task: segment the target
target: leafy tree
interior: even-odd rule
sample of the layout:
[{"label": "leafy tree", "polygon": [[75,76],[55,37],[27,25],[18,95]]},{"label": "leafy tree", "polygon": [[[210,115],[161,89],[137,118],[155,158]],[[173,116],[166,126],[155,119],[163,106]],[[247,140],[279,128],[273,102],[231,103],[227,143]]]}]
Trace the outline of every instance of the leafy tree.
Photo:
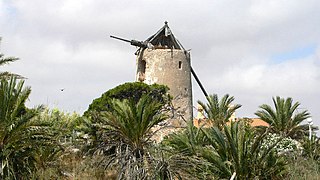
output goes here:
[{"label": "leafy tree", "polygon": [[262,120],[266,122],[270,125],[269,129],[271,133],[276,133],[281,135],[285,137],[290,137],[294,139],[301,138],[308,132],[308,125],[306,124],[303,125],[300,123],[310,117],[309,111],[305,110],[298,112],[296,111],[300,105],[299,101],[293,104],[293,98],[289,98],[285,99],[278,96],[275,98],[273,98],[274,109],[270,106],[266,104],[260,106],[261,110],[258,110],[255,114]]},{"label": "leafy tree", "polygon": [[42,108],[41,106],[35,109],[26,109],[24,104],[28,97],[31,91],[30,87],[23,88],[24,81],[17,81],[15,77],[11,77],[10,81],[3,79],[1,80],[0,89],[0,162],[1,166],[0,171],[0,179],[19,179],[27,177],[33,172],[36,166],[35,156],[38,148],[42,145],[48,142],[49,136],[46,136],[47,128],[34,121],[34,118],[38,115]]},{"label": "leafy tree", "polygon": [[117,99],[121,100],[126,99],[130,99],[137,103],[140,99],[142,95],[147,94],[153,99],[163,104],[170,103],[170,97],[167,93],[169,89],[167,86],[155,84],[151,85],[148,85],[144,83],[140,82],[132,82],[128,83],[125,83],[118,86],[105,92],[101,97],[94,100],[93,101],[89,106],[88,111],[84,112],[84,116],[89,117],[91,112],[95,111],[99,112],[104,111],[108,111],[112,107],[110,104],[113,99]]},{"label": "leafy tree", "polygon": [[[87,154],[92,154],[94,149],[101,144],[102,137],[104,133],[101,133],[96,125],[100,123],[98,121],[100,118],[102,112],[111,112],[113,109],[113,103],[114,99],[122,100],[126,100],[135,104],[139,102],[142,96],[148,96],[154,101],[160,104],[163,109],[166,109],[165,106],[169,106],[171,102],[171,98],[167,93],[169,89],[167,86],[154,84],[152,85],[148,85],[144,83],[138,82],[134,82],[132,83],[126,83],[109,90],[103,94],[100,98],[95,99],[84,114],[83,119],[83,126],[80,128],[83,133],[89,135],[90,138],[85,146],[84,145],[83,151],[87,152]],[[115,150],[114,148],[110,148],[108,152],[112,154]]]},{"label": "leafy tree", "polygon": [[198,101],[198,102],[203,108],[206,114],[207,114],[207,118],[212,122],[212,124],[220,129],[222,129],[224,125],[228,122],[233,113],[239,108],[242,106],[238,104],[232,105],[233,100],[234,102],[234,97],[227,94],[219,101],[218,96],[217,94],[214,94],[212,95],[207,96],[207,104],[202,103],[204,102]]}]

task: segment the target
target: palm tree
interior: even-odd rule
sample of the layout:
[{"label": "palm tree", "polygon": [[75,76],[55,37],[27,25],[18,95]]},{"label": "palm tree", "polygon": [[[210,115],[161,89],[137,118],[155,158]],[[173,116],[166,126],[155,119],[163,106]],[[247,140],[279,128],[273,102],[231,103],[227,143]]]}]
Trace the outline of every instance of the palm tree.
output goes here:
[{"label": "palm tree", "polygon": [[231,122],[230,126],[225,125],[222,131],[215,127],[207,129],[202,129],[208,141],[208,145],[201,150],[201,156],[210,163],[209,170],[214,176],[220,179],[230,178],[233,174],[237,179],[276,179],[281,177],[284,170],[285,164],[283,158],[279,157],[274,153],[273,149],[277,142],[266,148],[261,145],[267,133],[256,136],[253,130],[246,127],[240,122]]},{"label": "palm tree", "polygon": [[156,148],[152,148],[153,162],[150,167],[151,169],[152,175],[150,179],[166,179],[170,180],[177,179],[205,179],[206,175],[202,173],[205,168],[206,170],[205,162],[199,157],[195,155],[191,155],[183,152],[181,152],[169,145],[162,146],[156,146]]},{"label": "palm tree", "polygon": [[261,105],[260,108],[263,110],[258,110],[255,114],[262,120],[266,122],[270,125],[270,132],[276,133],[286,137],[290,137],[295,139],[303,137],[306,132],[307,134],[308,125],[301,125],[300,123],[307,119],[310,115],[308,111],[304,110],[300,112],[297,111],[300,105],[299,101],[293,104],[292,98],[286,98],[288,99],[281,98],[278,96],[275,98],[273,98],[273,102],[275,109],[272,109],[272,107],[266,104]]},{"label": "palm tree", "polygon": [[[170,165],[173,167],[180,165],[180,170],[170,170],[189,179],[229,179],[234,173],[237,180],[238,179],[273,179],[281,177],[282,173],[284,172],[285,164],[283,158],[278,156],[273,150],[278,141],[272,144],[268,147],[263,146],[263,141],[266,137],[267,133],[257,135],[251,127],[247,127],[243,122],[231,122],[231,125],[224,125],[222,131],[218,127],[204,128],[189,128],[182,132],[178,132],[169,136],[163,143],[169,150],[172,156],[176,157],[175,161],[169,161]],[[179,164],[179,160],[184,160],[183,164]]]},{"label": "palm tree", "polygon": [[207,117],[212,123],[212,124],[220,129],[222,129],[224,125],[228,122],[233,113],[239,108],[242,106],[238,104],[232,105],[233,100],[234,102],[234,97],[227,94],[219,101],[218,96],[217,94],[215,94],[207,96],[207,104],[202,103],[204,102],[198,101],[198,102],[202,107],[207,115]]},{"label": "palm tree", "polygon": [[207,167],[207,162],[202,159],[199,154],[200,150],[205,146],[209,144],[201,128],[196,128],[193,124],[189,123],[185,130],[176,132],[171,134],[164,139],[161,144],[166,156],[164,160],[169,168],[168,171],[175,175],[179,179],[206,179],[206,172],[204,171]]},{"label": "palm tree", "polygon": [[135,177],[138,179],[144,178],[148,175],[147,170],[148,160],[152,159],[152,158],[148,150],[151,146],[153,144],[151,139],[155,133],[154,128],[161,122],[167,119],[168,117],[163,110],[163,103],[155,101],[147,95],[143,95],[137,104],[131,100],[122,100],[113,99],[110,104],[113,110],[106,112],[102,112],[100,116],[97,117],[98,121],[97,125],[99,139],[103,140],[98,146],[96,152],[109,153],[111,152],[106,150],[114,149],[113,150],[111,161],[118,163],[120,169],[119,178],[128,177]]},{"label": "palm tree", "polygon": [[[13,57],[4,57],[4,54],[0,54],[0,66],[2,66],[9,63],[19,60],[19,58]],[[0,72],[0,79],[4,78],[9,79],[10,77],[10,76],[14,75],[14,76],[22,78],[20,77],[22,76],[15,74],[5,71],[6,72]]]},{"label": "palm tree", "polygon": [[180,131],[172,134],[166,137],[162,143],[165,146],[170,146],[171,149],[175,150],[175,153],[181,153],[188,156],[196,155],[199,148],[207,144],[207,140],[204,135],[204,134],[200,128],[197,128],[191,124],[188,124],[188,125],[184,131]]},{"label": "palm tree", "polygon": [[0,89],[0,165],[1,163],[0,172],[0,179],[18,179],[24,177],[28,177],[35,168],[36,164],[34,158],[37,148],[49,137],[44,135],[45,128],[33,121],[34,117],[38,115],[41,107],[34,109],[27,109],[24,104],[28,97],[31,91],[30,87],[23,88],[24,81],[17,82],[16,77],[11,77],[10,81],[3,79],[1,80]]}]

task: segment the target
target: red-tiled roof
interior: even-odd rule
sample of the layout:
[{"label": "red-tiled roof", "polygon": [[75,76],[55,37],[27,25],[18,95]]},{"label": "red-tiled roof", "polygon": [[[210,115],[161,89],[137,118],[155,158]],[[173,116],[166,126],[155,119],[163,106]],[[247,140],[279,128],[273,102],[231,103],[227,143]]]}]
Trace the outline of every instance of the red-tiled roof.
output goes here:
[{"label": "red-tiled roof", "polygon": [[[269,127],[269,124],[262,120],[258,118],[250,118],[249,120],[251,127],[262,126]],[[199,127],[211,127],[212,125],[210,121],[206,119],[202,119],[200,120],[196,119],[195,118],[193,122],[194,126]],[[231,122],[230,121],[225,124],[230,125]]]},{"label": "red-tiled roof", "polygon": [[251,125],[252,127],[259,126],[264,126],[269,127],[269,124],[262,120],[258,118],[252,118],[251,121],[252,119]]}]

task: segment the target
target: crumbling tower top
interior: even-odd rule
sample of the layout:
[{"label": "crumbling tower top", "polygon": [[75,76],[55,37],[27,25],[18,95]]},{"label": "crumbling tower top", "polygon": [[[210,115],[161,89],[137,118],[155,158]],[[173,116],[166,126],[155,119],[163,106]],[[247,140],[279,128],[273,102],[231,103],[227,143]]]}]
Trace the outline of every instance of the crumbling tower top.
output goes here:
[{"label": "crumbling tower top", "polygon": [[180,43],[174,36],[171,30],[168,25],[168,23],[169,22],[165,21],[165,25],[157,32],[153,35],[149,37],[146,41],[146,42],[151,43],[154,47],[156,49],[175,49],[184,50],[183,46]]},{"label": "crumbling tower top", "polygon": [[183,127],[186,125],[186,121],[190,121],[192,118],[192,91],[191,76],[190,53],[185,50],[181,44],[175,37],[169,27],[167,22],[165,22],[164,26],[154,34],[145,40],[144,43],[147,44],[147,48],[143,47],[140,47],[136,54],[137,56],[137,67],[136,80],[148,84],[154,84],[154,83],[166,85],[170,88],[169,92],[173,99],[172,103],[175,110],[175,114],[168,122],[171,127]]}]

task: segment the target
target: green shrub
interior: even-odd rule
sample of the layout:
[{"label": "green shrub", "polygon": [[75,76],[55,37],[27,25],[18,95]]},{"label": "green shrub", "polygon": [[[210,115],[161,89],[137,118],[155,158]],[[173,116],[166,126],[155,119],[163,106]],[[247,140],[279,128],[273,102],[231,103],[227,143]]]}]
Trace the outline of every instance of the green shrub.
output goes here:
[{"label": "green shrub", "polygon": [[281,137],[280,135],[273,133],[269,133],[265,138],[263,141],[262,147],[267,149],[268,148],[274,144],[277,143],[275,147],[274,148],[275,152],[280,155],[282,154],[291,155],[300,155],[302,152],[303,148],[301,144],[296,140],[293,139],[289,137]]},{"label": "green shrub", "polygon": [[125,83],[118,86],[105,92],[102,96],[98,98],[93,100],[93,101],[89,106],[88,111],[84,112],[84,116],[88,117],[90,116],[90,112],[95,111],[99,112],[103,111],[107,111],[111,109],[110,103],[112,99],[117,99],[121,100],[126,99],[130,99],[137,103],[140,99],[143,94],[147,94],[153,98],[153,99],[165,104],[166,103],[170,102],[170,98],[167,93],[169,89],[167,86],[155,84],[151,85],[148,85],[144,83],[140,82],[131,82],[129,83]]},{"label": "green shrub", "polygon": [[312,136],[311,140],[308,138],[306,136],[302,143],[303,149],[303,156],[306,157],[307,157],[319,162],[319,166],[320,164],[320,138],[316,137],[317,136]]}]

